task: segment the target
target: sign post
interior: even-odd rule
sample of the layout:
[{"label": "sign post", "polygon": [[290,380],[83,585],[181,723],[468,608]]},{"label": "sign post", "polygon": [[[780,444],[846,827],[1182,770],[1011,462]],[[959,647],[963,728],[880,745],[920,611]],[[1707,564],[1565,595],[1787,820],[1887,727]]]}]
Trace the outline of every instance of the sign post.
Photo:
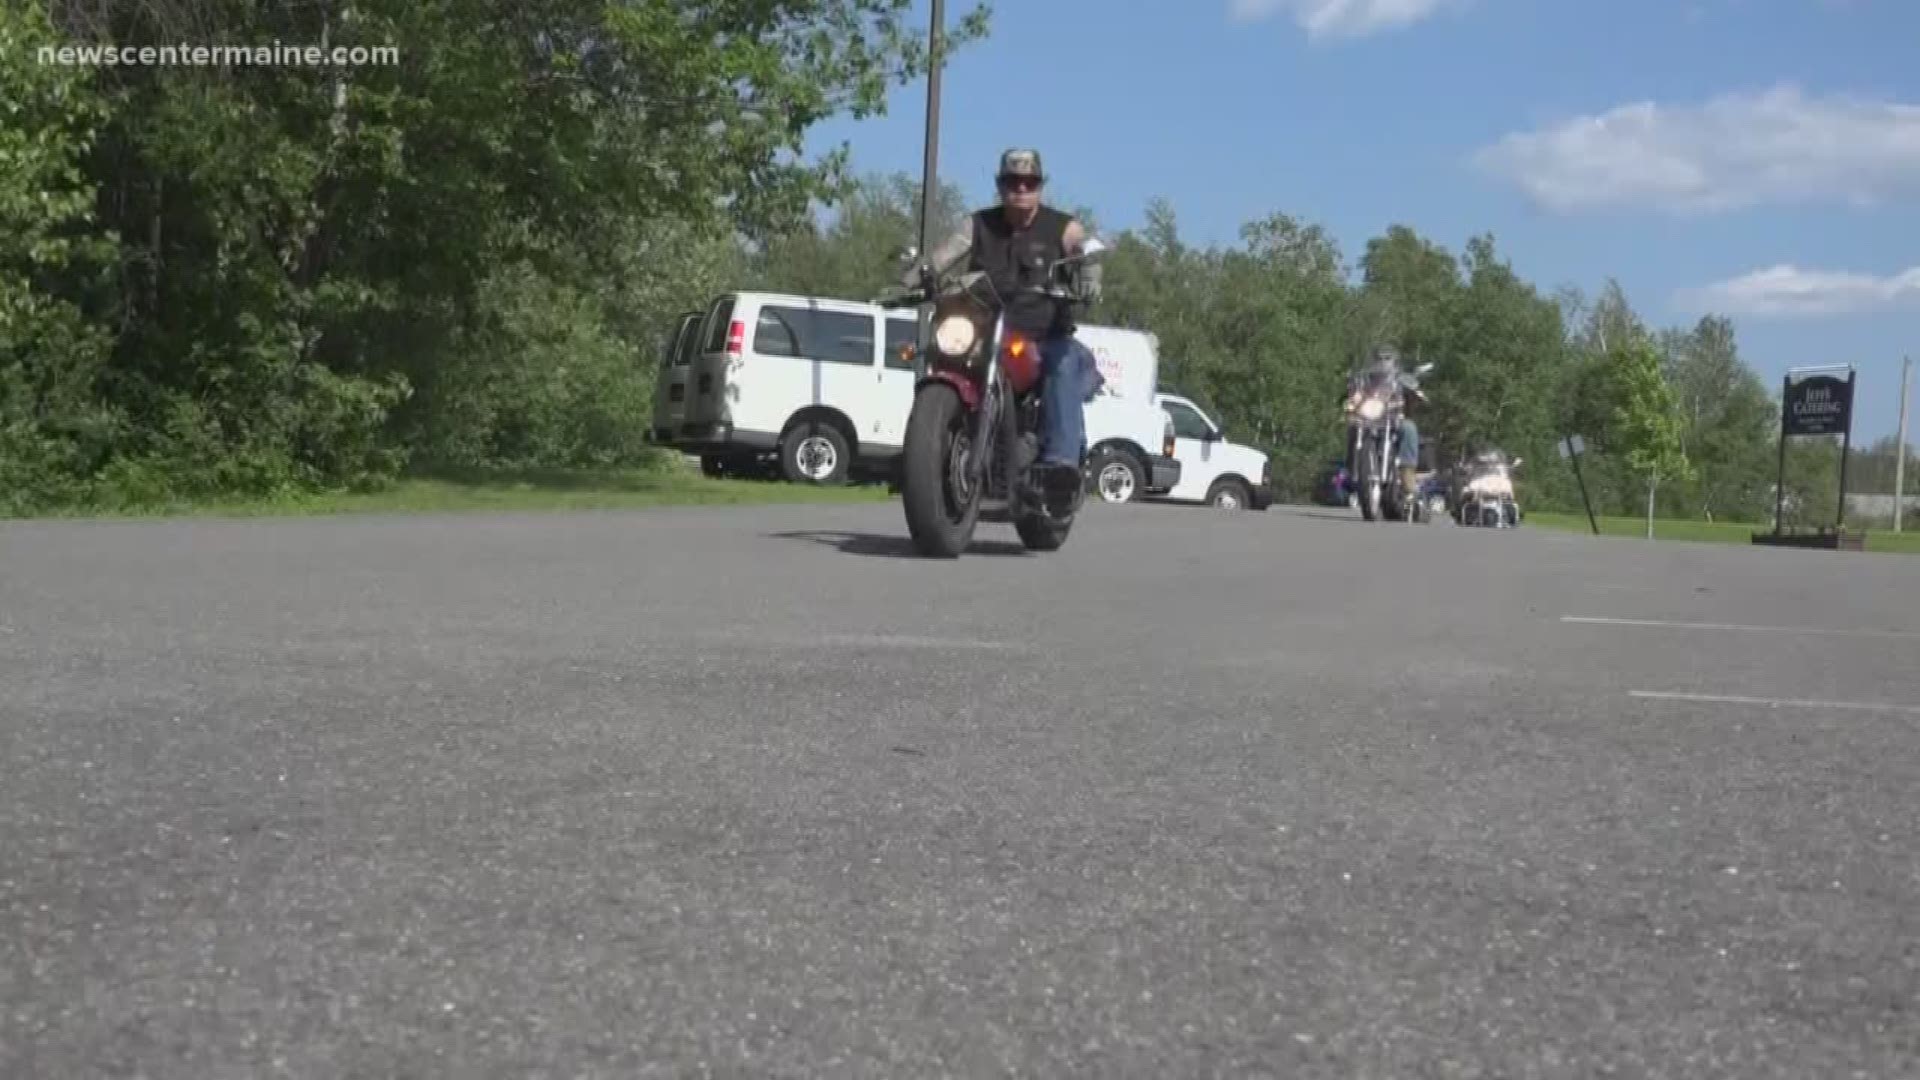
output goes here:
[{"label": "sign post", "polygon": [[1893,530],[1896,534],[1902,531],[1905,508],[1905,465],[1907,454],[1908,393],[1910,385],[1910,357],[1903,357],[1898,432],[1896,440],[1895,489]]},{"label": "sign post", "polygon": [[[1849,456],[1851,449],[1851,425],[1856,377],[1852,364],[1792,369],[1783,378],[1782,412],[1776,486],[1776,515],[1772,535],[1754,534],[1754,543],[1860,550],[1864,548],[1864,536],[1847,537],[1844,530]],[[1839,500],[1834,527],[1808,536],[1788,535],[1784,522],[1786,446],[1788,438],[1830,436],[1836,434],[1842,437]],[[1835,373],[1845,371],[1844,379]]]},{"label": "sign post", "polygon": [[1585,452],[1586,446],[1581,435],[1575,434],[1561,440],[1558,444],[1560,456],[1571,461],[1574,472],[1593,535],[1601,535],[1580,467],[1580,455]]}]

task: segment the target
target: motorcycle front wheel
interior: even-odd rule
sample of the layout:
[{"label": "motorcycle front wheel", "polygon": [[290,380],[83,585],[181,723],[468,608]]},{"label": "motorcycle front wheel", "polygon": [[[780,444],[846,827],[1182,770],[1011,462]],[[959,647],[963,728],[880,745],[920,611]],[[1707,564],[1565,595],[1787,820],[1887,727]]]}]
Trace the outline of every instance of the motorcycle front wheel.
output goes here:
[{"label": "motorcycle front wheel", "polygon": [[1383,515],[1382,498],[1382,480],[1375,474],[1371,447],[1363,447],[1359,456],[1356,485],[1360,512],[1364,520],[1370,522],[1380,520]]},{"label": "motorcycle front wheel", "polygon": [[957,558],[970,544],[978,518],[982,493],[978,485],[970,482],[971,419],[953,386],[935,382],[922,387],[916,395],[907,426],[900,471],[901,495],[910,535],[917,551],[928,558]]}]

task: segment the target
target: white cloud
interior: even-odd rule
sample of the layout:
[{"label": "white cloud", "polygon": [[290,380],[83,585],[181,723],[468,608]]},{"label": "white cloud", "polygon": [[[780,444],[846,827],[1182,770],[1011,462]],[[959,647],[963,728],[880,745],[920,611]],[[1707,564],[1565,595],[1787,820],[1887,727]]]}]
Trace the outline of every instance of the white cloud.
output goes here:
[{"label": "white cloud", "polygon": [[1789,84],[1762,92],[1728,94],[1697,105],[1664,106],[1651,102],[1634,103],[1534,131],[1511,134],[1475,155],[1478,166],[1512,181],[1539,204],[1558,212],[1627,206],[1648,206],[1679,213],[1726,211],[1768,203],[1840,202],[1863,207],[1920,194],[1920,106],[1841,95],[1811,98]]},{"label": "white cloud", "polygon": [[1354,38],[1404,28],[1425,20],[1458,0],[1229,0],[1229,14],[1235,21],[1258,21],[1281,15],[1289,16],[1313,39]]},{"label": "white cloud", "polygon": [[1856,272],[1810,270],[1783,263],[1680,294],[1677,299],[1683,307],[1718,310],[1726,313],[1784,317],[1853,314],[1920,306],[1920,265],[1886,277]]}]

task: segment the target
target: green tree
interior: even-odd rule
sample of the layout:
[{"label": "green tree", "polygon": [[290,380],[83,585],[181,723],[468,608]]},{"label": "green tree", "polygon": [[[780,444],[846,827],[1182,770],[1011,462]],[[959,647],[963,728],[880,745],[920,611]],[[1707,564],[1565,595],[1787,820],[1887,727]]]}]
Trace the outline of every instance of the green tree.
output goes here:
[{"label": "green tree", "polygon": [[1684,427],[1672,387],[1663,374],[1661,354],[1644,340],[1615,345],[1608,357],[1613,416],[1611,446],[1646,486],[1647,538],[1654,538],[1655,496],[1661,481],[1690,478],[1693,471],[1685,450]]},{"label": "green tree", "polygon": [[1362,288],[1355,325],[1354,358],[1358,361],[1375,343],[1395,344],[1407,359],[1439,359],[1450,345],[1462,289],[1459,266],[1452,254],[1407,226],[1397,224],[1369,242],[1360,261]]},{"label": "green tree", "polygon": [[[896,280],[898,269],[889,256],[900,247],[917,243],[921,183],[904,173],[865,176],[847,183],[837,197],[831,221],[823,225],[814,217],[768,240],[758,257],[752,280],[762,288],[808,295],[867,300]],[[964,220],[968,211],[962,193],[955,185],[943,185],[932,206],[935,237],[942,236]]]},{"label": "green tree", "polygon": [[[878,112],[888,87],[922,76],[929,61],[911,0],[592,0],[330,0],[248,4],[106,3],[6,6],[9,56],[29,55],[37,42],[141,44],[274,40],[402,49],[400,63],[356,68],[12,65],[1,79],[0,146],[34,147],[74,167],[11,168],[0,185],[68,241],[107,244],[110,288],[40,255],[29,280],[39,309],[112,330],[107,347],[64,348],[65,396],[29,441],[0,460],[45,478],[31,502],[110,498],[140,501],[375,482],[412,463],[553,464],[618,460],[640,453],[649,374],[637,363],[675,310],[740,277],[739,236],[760,240],[792,227],[841,190],[846,147],[811,159],[802,153],[808,131],[828,115]],[[947,37],[956,50],[985,33],[987,7],[966,11]],[[97,221],[65,207],[96,207]]]},{"label": "green tree", "polygon": [[1670,504],[1675,513],[1745,521],[1762,521],[1772,510],[1769,494],[1773,461],[1767,450],[1778,413],[1757,375],[1740,360],[1732,324],[1724,318],[1710,315],[1702,318],[1690,331],[1670,330],[1660,334],[1667,375],[1673,387],[1683,423],[1683,444],[1695,470],[1693,480],[1670,489],[1685,500]]},{"label": "green tree", "polygon": [[34,63],[26,58],[58,39],[39,5],[0,5],[0,81],[0,511],[17,512],[47,501],[67,482],[81,485],[110,464],[113,445],[123,432],[120,416],[99,401],[99,380],[110,346],[109,330],[95,315],[112,254],[111,239],[98,231],[93,210],[97,188],[82,168],[107,112],[87,69]]}]

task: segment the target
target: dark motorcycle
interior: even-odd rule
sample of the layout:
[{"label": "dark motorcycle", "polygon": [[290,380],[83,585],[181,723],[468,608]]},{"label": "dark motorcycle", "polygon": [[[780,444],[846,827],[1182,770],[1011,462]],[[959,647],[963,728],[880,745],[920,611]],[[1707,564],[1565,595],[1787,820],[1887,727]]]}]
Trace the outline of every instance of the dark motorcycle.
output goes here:
[{"label": "dark motorcycle", "polygon": [[[1039,450],[1041,360],[1038,341],[1005,326],[1005,297],[999,295],[984,272],[972,271],[937,282],[929,266],[920,264],[920,287],[878,299],[883,308],[933,305],[916,348],[920,371],[905,436],[898,481],[910,534],[917,551],[927,557],[956,558],[969,546],[985,501],[1001,502],[1026,548],[1050,552],[1063,546],[1086,494],[1079,484],[1071,506],[1056,516],[1027,477]],[[1078,270],[1103,256],[1107,247],[1090,237],[1084,252],[1051,264],[1044,284],[1021,291],[1073,303],[1084,303]],[[900,256],[909,262],[919,254],[909,247]]]},{"label": "dark motorcycle", "polygon": [[1347,397],[1344,408],[1348,432],[1348,455],[1352,465],[1352,482],[1363,518],[1369,522],[1384,518],[1418,523],[1427,513],[1417,491],[1405,491],[1397,468],[1400,421],[1405,409],[1405,394],[1420,392],[1414,379],[1431,371],[1435,365],[1427,363],[1415,368],[1411,379],[1397,371],[1363,380]]}]

